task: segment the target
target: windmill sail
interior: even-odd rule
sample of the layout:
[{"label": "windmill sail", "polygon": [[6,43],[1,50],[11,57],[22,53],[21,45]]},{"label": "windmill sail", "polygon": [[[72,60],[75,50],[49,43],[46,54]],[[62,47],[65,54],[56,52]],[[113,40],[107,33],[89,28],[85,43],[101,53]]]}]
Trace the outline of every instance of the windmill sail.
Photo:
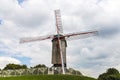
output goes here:
[{"label": "windmill sail", "polygon": [[20,40],[20,43],[24,43],[36,41],[40,41],[48,39],[53,39],[54,37],[54,35],[49,35],[45,36],[35,37],[21,38]]},{"label": "windmill sail", "polygon": [[62,73],[65,74],[64,65],[64,60],[62,47],[62,43],[60,39],[60,34],[63,34],[63,31],[61,17],[60,10],[55,10],[55,15],[56,21],[56,25],[58,37],[57,36],[58,40],[58,46],[60,53],[60,59],[62,67]]},{"label": "windmill sail", "polygon": [[64,36],[66,40],[74,40],[84,38],[86,38],[97,35],[98,33],[98,31],[91,31],[87,32],[81,32],[73,33],[65,34]]},{"label": "windmill sail", "polygon": [[57,33],[59,34],[63,34],[63,31],[61,18],[60,10],[55,10],[55,17],[56,21]]}]

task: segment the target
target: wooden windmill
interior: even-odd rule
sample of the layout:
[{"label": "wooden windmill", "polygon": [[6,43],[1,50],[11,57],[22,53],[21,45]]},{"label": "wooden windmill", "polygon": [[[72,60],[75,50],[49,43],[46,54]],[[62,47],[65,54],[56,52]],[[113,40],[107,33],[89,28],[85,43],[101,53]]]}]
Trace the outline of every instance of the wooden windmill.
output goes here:
[{"label": "wooden windmill", "polygon": [[85,38],[96,35],[97,33],[97,31],[80,32],[65,34],[63,34],[62,24],[60,10],[55,10],[55,16],[56,22],[57,34],[55,35],[42,36],[38,37],[34,37],[22,38],[20,39],[20,43],[24,43],[36,41],[40,41],[48,39],[52,39],[52,61],[53,67],[60,68],[61,68],[61,72],[64,74],[65,74],[66,64],[67,66],[66,61],[66,50],[67,44],[66,40],[70,39],[74,39]]}]

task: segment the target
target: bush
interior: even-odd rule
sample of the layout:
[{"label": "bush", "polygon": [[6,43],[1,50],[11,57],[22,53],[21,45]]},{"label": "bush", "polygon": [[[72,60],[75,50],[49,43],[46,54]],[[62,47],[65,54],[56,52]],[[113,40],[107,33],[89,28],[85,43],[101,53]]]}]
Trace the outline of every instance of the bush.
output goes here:
[{"label": "bush", "polygon": [[119,74],[119,71],[117,69],[113,68],[109,68],[106,73],[109,75],[114,75]]},{"label": "bush", "polygon": [[27,66],[25,65],[13,64],[7,64],[5,68],[4,66],[4,70],[8,70],[21,69],[27,69]]},{"label": "bush", "polygon": [[107,80],[120,80],[120,76],[114,75],[109,75],[111,76],[107,76],[106,79]]},{"label": "bush", "polygon": [[120,80],[120,75],[118,70],[114,68],[110,68],[105,72],[107,73],[102,73],[104,74],[99,75],[98,80]]}]

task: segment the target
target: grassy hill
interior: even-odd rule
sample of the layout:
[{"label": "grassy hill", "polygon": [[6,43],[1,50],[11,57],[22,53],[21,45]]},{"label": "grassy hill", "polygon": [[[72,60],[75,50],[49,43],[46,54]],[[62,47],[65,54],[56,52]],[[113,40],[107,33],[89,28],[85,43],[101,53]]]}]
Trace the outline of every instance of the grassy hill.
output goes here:
[{"label": "grassy hill", "polygon": [[0,80],[96,80],[96,79],[88,77],[80,76],[66,75],[41,75],[37,76],[23,76],[9,77],[0,77]]}]

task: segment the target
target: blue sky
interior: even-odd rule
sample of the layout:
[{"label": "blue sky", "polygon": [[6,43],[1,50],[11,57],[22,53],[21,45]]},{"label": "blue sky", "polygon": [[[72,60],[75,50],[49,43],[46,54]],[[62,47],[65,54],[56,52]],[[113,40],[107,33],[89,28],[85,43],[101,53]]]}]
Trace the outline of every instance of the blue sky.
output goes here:
[{"label": "blue sky", "polygon": [[[14,56],[12,57],[19,60],[23,63],[21,64],[29,65],[30,64],[30,61],[31,59],[27,57],[22,57]],[[31,66],[27,66],[29,67]]]},{"label": "blue sky", "polygon": [[50,67],[52,66],[51,61],[51,57],[52,47],[51,40],[47,40],[43,41],[30,43],[26,44],[19,44],[19,42],[20,38],[25,37],[30,37],[43,36],[49,34],[56,34],[55,20],[54,15],[54,10],[56,9],[60,9],[61,11],[63,28],[63,32],[66,34],[67,33],[78,32],[94,30],[98,30],[100,35],[88,38],[70,41],[66,42],[68,43],[67,52],[67,61],[68,67],[71,67],[80,70],[84,75],[96,77],[100,74],[106,71],[107,68],[114,67],[120,70],[120,64],[119,66],[120,60],[119,61],[120,53],[120,37],[119,39],[120,33],[120,15],[119,17],[120,11],[119,9],[120,5],[120,1],[118,0],[75,0],[77,1],[71,0],[67,1],[59,0],[52,0],[48,1],[44,0],[25,0],[27,1],[19,0],[6,0],[1,0],[0,5],[0,20],[2,20],[2,24],[0,24],[0,33],[1,31],[0,38],[0,68],[6,67],[4,66],[9,63],[26,64],[29,66],[34,66],[38,64],[44,64]]},{"label": "blue sky", "polygon": [[2,23],[2,19],[0,19],[0,26]]},{"label": "blue sky", "polygon": [[24,0],[18,0],[19,5],[20,4],[24,2]]}]

